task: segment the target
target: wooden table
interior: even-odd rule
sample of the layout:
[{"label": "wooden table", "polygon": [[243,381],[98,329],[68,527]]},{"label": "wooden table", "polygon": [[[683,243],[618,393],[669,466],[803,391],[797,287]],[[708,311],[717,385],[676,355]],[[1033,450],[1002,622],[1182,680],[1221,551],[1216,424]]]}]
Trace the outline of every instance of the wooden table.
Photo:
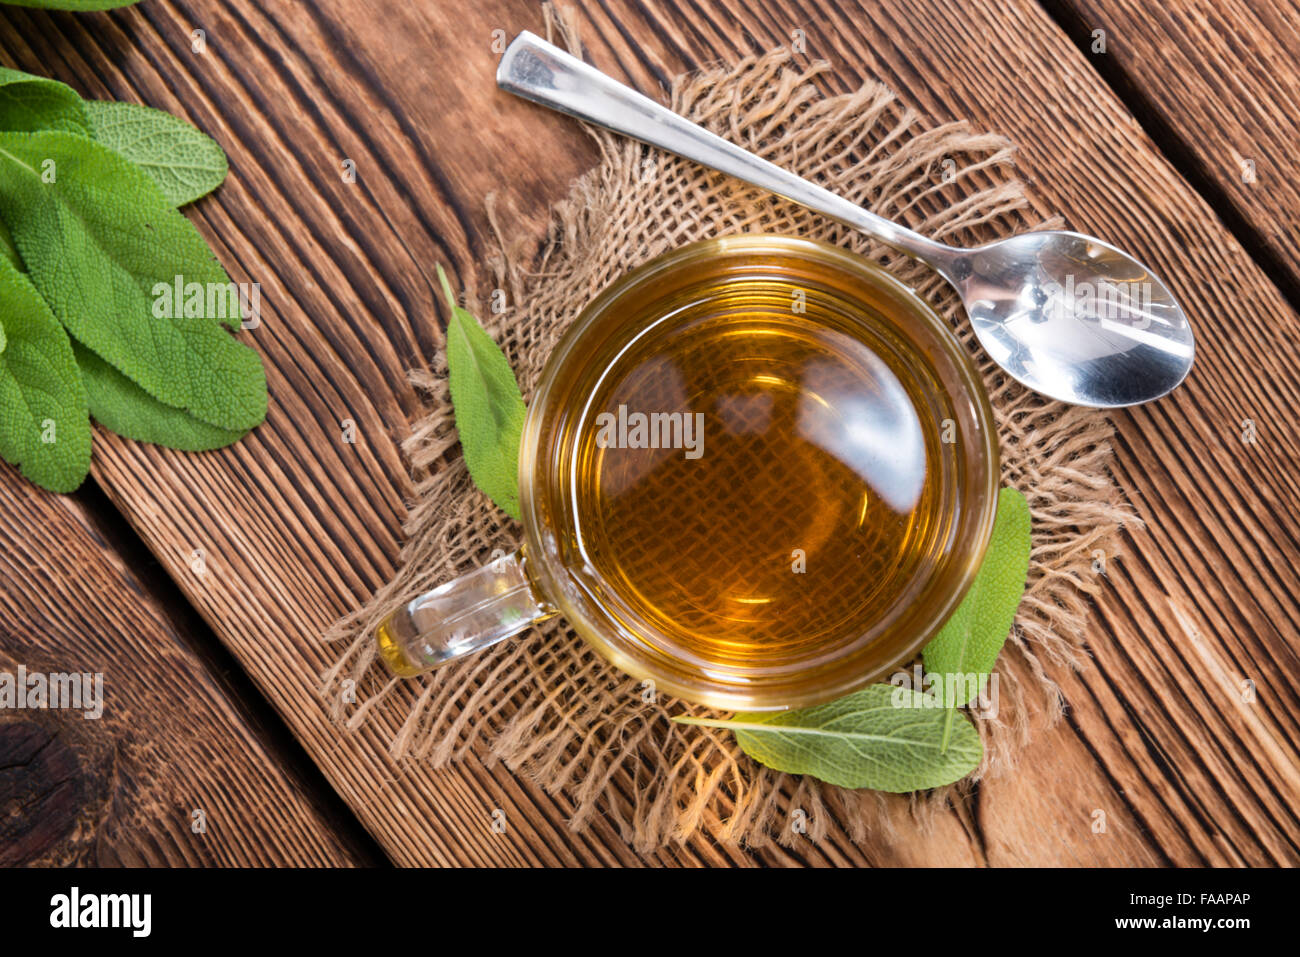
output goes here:
[{"label": "wooden table", "polygon": [[[510,227],[540,235],[546,210],[596,158],[573,123],[496,92],[494,39],[542,25],[535,2],[151,0],[121,11],[82,15],[0,10],[0,64],[54,76],[90,96],[140,101],[186,116],[221,142],[231,158],[229,182],[189,212],[235,279],[263,284],[263,323],[252,339],[266,361],[273,399],[268,423],[223,453],[187,456],[97,433],[93,479],[75,496],[46,495],[0,466],[0,668],[105,671],[108,705],[101,723],[14,712],[0,718],[0,861],[210,864],[935,864],[1232,865],[1300,862],[1300,507],[1300,176],[1300,2],[1273,0],[1228,5],[1209,0],[750,0],[600,0],[577,15],[593,63],[653,94],[682,69],[787,43],[802,29],[808,57],[829,59],[828,91],[879,78],[936,121],[961,117],[1015,139],[1036,210],[1127,247],[1165,276],[1197,326],[1199,355],[1192,378],[1169,399],[1117,415],[1116,473],[1140,515],[1094,609],[1086,671],[1056,674],[1070,705],[1066,720],[1033,743],[1018,775],[991,781],[925,831],[899,813],[896,837],[856,847],[840,833],[821,844],[749,851],[702,838],[642,859],[606,825],[571,834],[566,800],[473,761],[443,772],[398,771],[374,730],[346,736],[332,728],[313,690],[331,654],[317,636],[394,573],[409,483],[398,447],[420,407],[404,371],[429,365],[442,344],[431,267],[440,260],[464,276],[489,248],[484,194],[519,212]],[[507,811],[505,834],[491,828],[494,808]],[[346,419],[356,422],[356,443],[342,441]]]}]

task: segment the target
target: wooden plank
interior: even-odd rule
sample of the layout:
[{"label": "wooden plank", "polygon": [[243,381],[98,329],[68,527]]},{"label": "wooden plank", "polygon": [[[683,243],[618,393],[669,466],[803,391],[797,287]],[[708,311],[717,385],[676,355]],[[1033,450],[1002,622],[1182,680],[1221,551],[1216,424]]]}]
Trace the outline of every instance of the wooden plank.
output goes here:
[{"label": "wooden plank", "polygon": [[[1282,283],[1295,302],[1300,290],[1300,180],[1295,175],[1295,156],[1300,137],[1300,8],[1294,0],[1255,0],[1240,5],[1203,0],[1185,0],[1164,4],[1141,3],[1136,0],[1049,0],[1047,7],[1087,47],[1089,60],[1118,86],[1162,148],[1174,154],[1235,230],[1250,237],[1248,245],[1274,267],[1274,280]],[[1092,52],[1095,30],[1104,32],[1105,52]]]},{"label": "wooden plank", "polygon": [[[400,863],[639,863],[608,826],[578,836],[565,830],[566,803],[504,772],[470,763],[444,773],[393,767],[374,731],[340,738],[313,697],[316,676],[331,657],[315,636],[393,572],[407,483],[397,446],[418,407],[402,373],[429,362],[439,342],[431,263],[447,260],[466,283],[489,244],[482,195],[497,191],[511,229],[534,230],[573,176],[594,161],[586,141],[569,122],[500,95],[492,87],[492,30],[538,29],[537,8],[520,0],[462,7],[338,1],[288,6],[237,1],[219,6],[158,2],[81,20],[5,12],[0,43],[5,62],[51,73],[91,94],[141,100],[189,116],[228,147],[232,180],[193,215],[236,278],[263,283],[264,325],[251,338],[267,359],[274,403],[268,424],[231,451],[190,457],[111,439],[101,442],[95,476],[390,855]],[[612,2],[588,9],[582,23],[594,63],[649,90],[681,68],[806,36],[808,55],[833,61],[833,91],[877,76],[935,120],[963,117],[1018,140],[1040,211],[1128,246],[1165,274],[1197,323],[1202,342],[1193,379],[1170,400],[1119,417],[1121,474],[1147,524],[1113,573],[1093,637],[1097,667],[1066,683],[1071,718],[1039,740],[1022,774],[987,783],[977,801],[924,830],[903,812],[862,849],[836,835],[823,846],[741,852],[701,839],[650,858],[661,863],[1141,863],[1295,859],[1300,824],[1284,799],[1294,770],[1298,517],[1281,505],[1295,495],[1295,441],[1281,428],[1296,400],[1294,313],[1189,186],[1179,178],[1049,17],[1032,3],[975,7],[954,2],[640,4]],[[1215,671],[1256,677],[1261,693],[1251,711],[1229,704]],[[1189,654],[1185,620],[1200,621],[1205,653]],[[1261,438],[1250,446],[1238,442],[1243,417],[1255,420]],[[1111,828],[1093,840],[1091,813],[1107,809]],[[188,569],[195,548],[209,556],[205,577]],[[190,30],[206,29],[207,51],[191,53]],[[507,833],[492,832],[490,811],[506,810]],[[344,157],[357,162],[356,184],[338,176]],[[357,444],[343,443],[341,420],[357,422]]]},{"label": "wooden plank", "polygon": [[79,674],[77,708],[6,707],[0,715],[0,865],[147,865],[335,866],[374,862],[338,835],[335,817],[327,814],[236,699],[103,535],[77,500],[34,491],[10,466],[0,464],[0,670],[10,679]]}]

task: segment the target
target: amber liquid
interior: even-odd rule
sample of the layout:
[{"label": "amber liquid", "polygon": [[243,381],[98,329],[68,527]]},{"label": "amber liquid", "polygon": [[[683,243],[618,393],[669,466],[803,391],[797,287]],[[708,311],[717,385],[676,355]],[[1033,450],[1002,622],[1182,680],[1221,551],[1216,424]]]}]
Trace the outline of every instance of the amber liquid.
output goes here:
[{"label": "amber liquid", "polygon": [[604,369],[583,410],[574,415],[577,446],[572,491],[585,579],[601,582],[602,599],[633,631],[668,636],[664,651],[679,660],[755,669],[818,661],[868,632],[923,574],[943,507],[931,476],[942,450],[932,383],[922,377],[917,357],[818,293],[815,285],[773,283],[760,287],[701,289],[622,348]]}]

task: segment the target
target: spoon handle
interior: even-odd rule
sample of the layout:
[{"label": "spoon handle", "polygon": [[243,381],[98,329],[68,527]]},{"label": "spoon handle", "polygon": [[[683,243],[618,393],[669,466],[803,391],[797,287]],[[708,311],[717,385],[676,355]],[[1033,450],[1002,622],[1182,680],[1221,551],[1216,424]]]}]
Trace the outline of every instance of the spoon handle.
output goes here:
[{"label": "spoon handle", "polygon": [[687,120],[529,32],[520,33],[505,50],[497,72],[498,87],[529,100],[662,149],[737,178],[858,229],[941,270],[956,250],[902,227],[777,166]]}]

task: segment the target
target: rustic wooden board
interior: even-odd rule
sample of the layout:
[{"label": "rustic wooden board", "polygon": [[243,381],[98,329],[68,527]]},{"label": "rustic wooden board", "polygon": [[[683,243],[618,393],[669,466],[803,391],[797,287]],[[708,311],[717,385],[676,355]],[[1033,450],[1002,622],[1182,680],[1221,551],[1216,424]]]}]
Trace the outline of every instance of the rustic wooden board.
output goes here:
[{"label": "rustic wooden board", "polygon": [[[1050,766],[982,787],[983,841],[992,862],[1144,862],[1148,853],[1169,864],[1300,861],[1294,709],[1297,697],[1297,515],[1285,505],[1296,489],[1297,441],[1287,422],[1297,394],[1297,315],[1203,201],[1186,186],[1041,9],[1035,5],[841,4],[816,7],[766,3],[749,13],[737,3],[707,18],[695,4],[662,19],[640,8],[660,43],[648,55],[690,63],[785,42],[802,29],[809,56],[829,58],[844,84],[880,77],[934,118],[969,117],[981,127],[1006,132],[1023,147],[1020,159],[1045,215],[1064,211],[1069,225],[1118,241],[1168,276],[1200,331],[1197,370],[1173,399],[1118,416],[1120,473],[1147,528],[1132,530],[1128,560],[1113,564],[1093,646],[1098,666],[1079,676],[1060,675],[1072,708],[1067,727],[1090,754],[1093,782],[1108,782],[1106,800],[1086,801],[1063,734],[1054,736]],[[587,34],[596,61],[635,62],[631,48],[609,21],[596,18]],[[1124,822],[1137,820],[1149,846],[1141,848],[1125,834]],[[1105,836],[1092,834],[1097,809],[1111,820]],[[1242,701],[1245,680],[1254,681],[1255,701]],[[659,70],[646,68],[640,81],[647,86]],[[1242,442],[1248,419],[1256,440]]]},{"label": "rustic wooden board", "polygon": [[337,815],[326,815],[218,677],[76,501],[32,490],[8,465],[0,466],[0,672],[102,674],[102,714],[88,719],[89,701],[80,709],[5,709],[0,717],[0,865],[151,865],[334,866],[374,862],[350,846],[337,831]]},{"label": "rustic wooden board", "polygon": [[[263,283],[264,325],[251,338],[267,360],[273,403],[269,423],[231,451],[185,456],[109,438],[99,444],[95,476],[387,852],[399,863],[638,863],[610,827],[568,833],[565,800],[474,762],[443,773],[394,768],[374,731],[343,737],[327,722],[312,690],[331,654],[315,637],[392,573],[408,486],[397,446],[418,406],[402,372],[428,363],[440,341],[430,270],[441,259],[469,284],[491,236],[481,197],[496,190],[510,231],[538,231],[546,208],[594,158],[573,124],[495,92],[493,30],[539,29],[535,5],[506,0],[466,8],[400,1],[209,5],[149,1],[134,9],[76,19],[6,11],[0,24],[3,62],[52,74],[90,94],[140,100],[188,116],[227,146],[231,181],[192,214],[236,278]],[[1060,678],[1071,706],[1067,720],[1034,742],[1021,775],[987,783],[976,800],[921,830],[901,808],[864,848],[836,836],[822,845],[744,852],[701,839],[651,858],[672,863],[1232,863],[1300,860],[1295,794],[1297,569],[1296,444],[1287,424],[1297,396],[1295,314],[1199,196],[1180,179],[1065,35],[1036,4],[872,3],[602,3],[581,19],[594,63],[649,90],[684,67],[784,43],[803,29],[809,55],[832,61],[831,90],[879,77],[933,119],[966,118],[1016,139],[1040,209],[1131,248],[1167,276],[1201,333],[1197,372],[1172,399],[1118,417],[1120,474],[1147,526],[1133,530],[1127,558],[1112,563],[1092,639],[1096,667]],[[1234,690],[1241,679],[1255,679],[1258,699],[1248,706]],[[203,578],[189,571],[195,548],[208,556]],[[506,810],[506,833],[491,830],[492,809]],[[1241,443],[1242,419],[1256,423],[1257,441]],[[339,176],[344,158],[356,162],[356,184]],[[344,419],[356,421],[357,443],[342,442]],[[190,35],[204,28],[207,48],[193,52]],[[1109,826],[1093,832],[1098,809]]]},{"label": "rustic wooden board", "polygon": [[[1175,3],[1144,3],[1137,0],[1050,0],[1048,5],[1074,35],[1087,43],[1090,60],[1119,86],[1163,148],[1176,154],[1233,227],[1252,236],[1251,250],[1274,268],[1274,281],[1281,282],[1295,303],[1300,290],[1300,232],[1296,212],[1300,207],[1300,180],[1295,169],[1297,146],[1300,142],[1300,7],[1292,0],[1256,0],[1243,4],[1216,3],[1211,0],[1181,0]],[[1105,31],[1106,52],[1092,54],[1095,30]]]},{"label": "rustic wooden board", "polygon": [[[337,22],[287,5],[270,15],[251,5],[202,11],[154,4],[80,19],[11,11],[0,41],[7,62],[59,76],[89,95],[142,100],[192,118],[227,146],[233,172],[218,201],[198,205],[195,218],[235,277],[263,283],[263,324],[256,342],[268,358],[274,412],[268,424],[235,449],[208,456],[182,456],[108,437],[99,444],[95,475],[236,655],[397,862],[500,864],[638,861],[608,827],[587,838],[568,835],[564,805],[499,768],[468,767],[440,774],[404,775],[393,767],[374,735],[343,738],[328,722],[313,689],[331,654],[315,640],[324,627],[392,572],[408,484],[396,446],[417,406],[404,370],[427,361],[439,339],[430,270],[433,260],[469,257],[459,210],[414,123],[435,129],[448,105],[423,92],[405,105],[417,115],[410,120],[384,103],[385,89],[352,79],[372,69],[335,35],[358,19],[339,12]],[[719,862],[743,856],[704,845],[664,860]],[[482,173],[479,160],[439,139],[439,147],[466,170]],[[376,44],[368,51],[389,70],[398,67],[397,50]],[[340,173],[344,157],[356,161],[357,183],[345,183]],[[205,53],[193,53],[191,30],[205,30]],[[341,441],[347,418],[356,421],[356,445]],[[506,834],[493,831],[492,811],[506,811]],[[203,550],[206,575],[190,572],[191,556]],[[551,168],[557,192],[569,176],[559,162]],[[443,246],[443,234],[461,244],[459,255]],[[572,173],[590,160],[574,156]]]}]

